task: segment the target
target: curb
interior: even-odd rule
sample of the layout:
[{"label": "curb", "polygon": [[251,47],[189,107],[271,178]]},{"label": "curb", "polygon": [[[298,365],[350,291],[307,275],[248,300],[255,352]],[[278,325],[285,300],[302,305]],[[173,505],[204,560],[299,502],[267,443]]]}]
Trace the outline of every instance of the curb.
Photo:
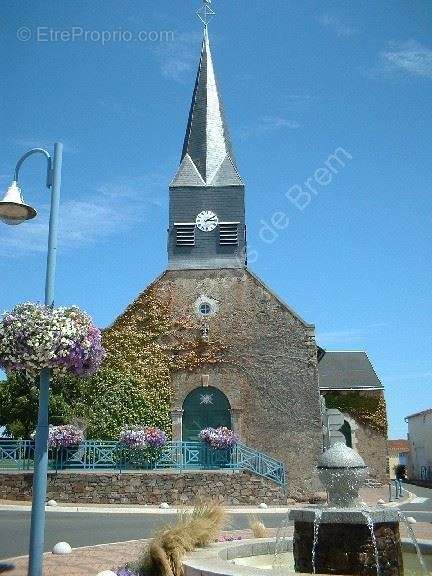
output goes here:
[{"label": "curb", "polygon": [[[167,509],[161,509],[158,507],[134,508],[105,508],[103,507],[97,508],[81,506],[58,506],[54,507],[46,506],[46,513],[75,513],[114,514],[129,514],[174,515],[186,510],[192,510],[194,506],[186,507],[174,507]],[[233,508],[228,507],[226,510],[228,514],[258,514],[262,515],[271,514],[285,514],[291,510],[291,507],[283,507],[262,509],[257,507]],[[20,511],[31,512],[31,506],[27,505],[15,505],[11,504],[5,505],[0,505],[0,511]]]},{"label": "curb", "polygon": [[[60,505],[55,507],[45,506],[46,513],[63,513],[104,514],[137,514],[166,515],[170,516],[186,510],[192,510],[193,506],[174,507],[167,509],[162,509],[157,506],[125,507],[105,507],[102,505],[99,507],[95,507],[80,505],[62,506]],[[226,509],[229,514],[254,514],[258,515],[277,514],[283,515],[298,506],[276,507],[270,507],[263,509],[256,506],[246,506],[244,507],[227,507]],[[405,489],[402,490],[409,495],[401,500],[387,502],[381,506],[384,508],[395,508],[409,503],[416,498],[415,494]],[[31,512],[31,503],[26,505],[22,504],[0,504],[0,511],[20,511]]]}]

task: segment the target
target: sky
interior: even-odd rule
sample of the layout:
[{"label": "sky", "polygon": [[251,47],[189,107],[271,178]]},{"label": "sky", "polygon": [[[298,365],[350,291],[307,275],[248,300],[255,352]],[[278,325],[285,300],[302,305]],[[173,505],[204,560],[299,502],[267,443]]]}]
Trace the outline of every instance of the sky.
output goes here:
[{"label": "sky", "polygon": [[[251,268],[307,321],[315,324],[318,344],[330,350],[366,350],[386,390],[392,438],[406,436],[405,416],[432,406],[431,319],[431,202],[432,6],[429,0],[386,0],[365,2],[294,0],[212,0],[216,16],[209,26],[215,64],[240,172],[246,184],[246,204]],[[202,26],[195,14],[201,0],[91,0],[2,0],[0,7],[1,92],[0,186],[8,187],[16,160],[29,148],[64,143],[64,152],[56,300],[57,305],[78,305],[89,312],[101,328],[107,326],[166,266],[168,187],[178,165],[200,49]],[[38,208],[39,218],[16,227],[0,226],[0,309],[5,310],[24,300],[43,300],[49,194],[44,184],[45,170],[43,157],[33,157],[22,167],[21,182],[26,201]]]}]

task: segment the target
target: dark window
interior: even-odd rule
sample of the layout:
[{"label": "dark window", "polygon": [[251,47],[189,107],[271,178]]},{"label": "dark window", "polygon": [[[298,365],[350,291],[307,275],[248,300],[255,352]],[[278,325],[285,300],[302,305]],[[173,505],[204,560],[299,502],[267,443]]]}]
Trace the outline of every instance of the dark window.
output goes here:
[{"label": "dark window", "polygon": [[211,314],[212,310],[212,308],[210,304],[206,302],[202,303],[201,303],[199,307],[199,310],[201,314],[207,316]]}]

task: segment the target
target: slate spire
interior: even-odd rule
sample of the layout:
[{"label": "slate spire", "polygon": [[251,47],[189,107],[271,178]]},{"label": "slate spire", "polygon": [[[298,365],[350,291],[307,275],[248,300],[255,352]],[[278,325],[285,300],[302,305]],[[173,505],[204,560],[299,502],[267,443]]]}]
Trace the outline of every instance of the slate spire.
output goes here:
[{"label": "slate spire", "polygon": [[176,175],[170,187],[207,187],[244,186],[237,170],[226,121],[214,69],[207,27],[205,26],[200,59],[184,142],[180,166]]}]

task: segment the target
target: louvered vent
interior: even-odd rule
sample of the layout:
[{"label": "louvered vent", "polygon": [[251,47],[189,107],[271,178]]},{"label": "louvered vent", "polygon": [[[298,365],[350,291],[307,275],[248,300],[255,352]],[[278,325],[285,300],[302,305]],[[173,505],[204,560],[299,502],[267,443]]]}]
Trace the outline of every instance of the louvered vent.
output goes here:
[{"label": "louvered vent", "polygon": [[176,228],[176,242],[177,246],[195,246],[195,224],[175,224]]},{"label": "louvered vent", "polygon": [[238,245],[238,222],[234,222],[230,223],[219,223],[219,229],[220,245]]}]

